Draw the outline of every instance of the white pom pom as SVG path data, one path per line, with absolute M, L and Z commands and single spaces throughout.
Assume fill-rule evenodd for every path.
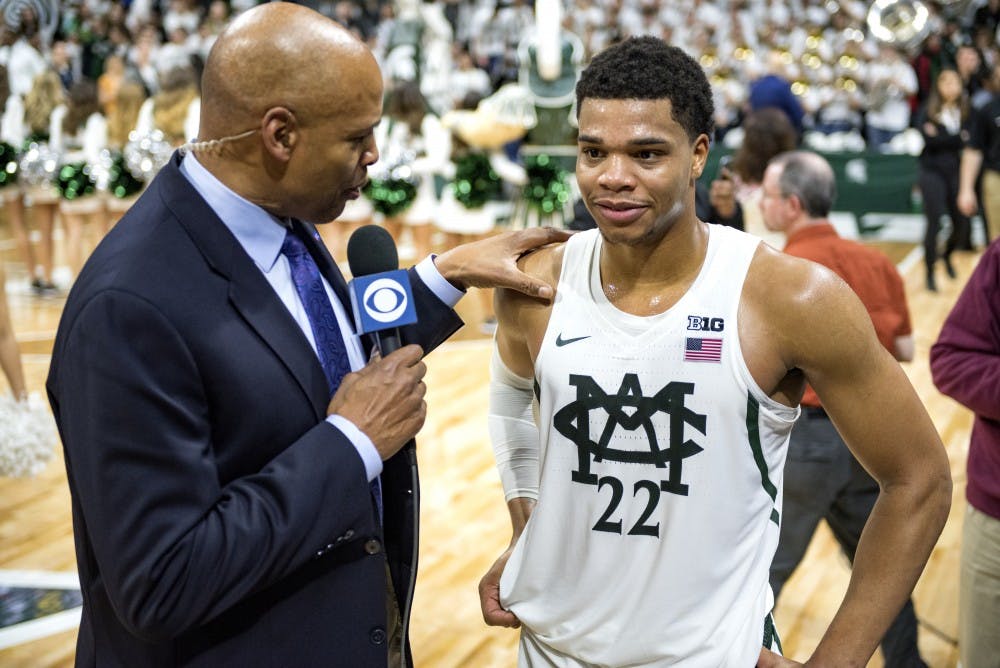
M 54 456 L 54 449 L 57 439 L 54 421 L 45 403 L 35 395 L 19 402 L 9 395 L 0 396 L 0 476 L 19 477 L 33 477 L 42 471 L 47 463 Z
M 126 166 L 130 173 L 138 180 L 148 183 L 164 165 L 168 162 L 173 151 L 173 147 L 165 139 L 162 132 L 154 130 L 147 134 L 141 134 L 135 131 L 130 133 L 128 141 L 123 150 Z

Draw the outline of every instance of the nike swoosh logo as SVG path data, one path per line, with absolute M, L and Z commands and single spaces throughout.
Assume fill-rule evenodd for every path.
M 557 347 L 561 347 L 575 342 L 590 338 L 592 337 L 589 335 L 568 339 L 563 339 L 561 333 L 557 335 L 556 344 Z

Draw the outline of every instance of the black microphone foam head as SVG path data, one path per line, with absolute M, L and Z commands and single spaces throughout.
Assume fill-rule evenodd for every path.
M 399 266 L 397 250 L 391 235 L 384 228 L 371 224 L 358 228 L 350 237 L 347 247 L 347 256 L 351 274 L 356 277 L 397 270 Z

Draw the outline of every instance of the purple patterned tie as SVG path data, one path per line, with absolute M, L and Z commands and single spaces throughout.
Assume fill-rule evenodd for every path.
M 327 379 L 331 395 L 339 385 L 343 376 L 351 371 L 346 348 L 336 316 L 330 302 L 318 268 L 303 241 L 289 229 L 280 252 L 287 257 L 291 272 L 291 277 L 309 320 L 321 364 Z
M 318 355 L 332 395 L 345 375 L 351 371 L 349 359 L 338 321 L 329 299 L 318 268 L 303 241 L 289 229 L 280 252 L 288 258 L 292 280 L 306 312 L 316 345 Z M 382 503 L 379 477 L 371 480 L 371 487 L 381 518 L 382 512 Z

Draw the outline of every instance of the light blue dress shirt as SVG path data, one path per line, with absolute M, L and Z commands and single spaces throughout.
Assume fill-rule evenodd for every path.
M 307 314 L 293 283 L 287 258 L 280 251 L 288 228 L 282 221 L 228 188 L 198 162 L 193 153 L 188 153 L 182 160 L 180 171 L 232 233 L 263 274 L 297 323 L 315 352 L 316 345 Z M 382 472 L 382 461 L 372 441 L 349 420 L 333 413 L 325 419 L 348 437 L 363 460 L 369 482 Z M 363 368 L 366 363 L 361 343 L 354 331 L 351 318 L 324 277 L 323 283 L 337 318 L 346 347 L 352 370 Z M 436 269 L 431 256 L 415 267 L 421 279 L 447 306 L 453 307 L 464 294 L 447 281 Z

